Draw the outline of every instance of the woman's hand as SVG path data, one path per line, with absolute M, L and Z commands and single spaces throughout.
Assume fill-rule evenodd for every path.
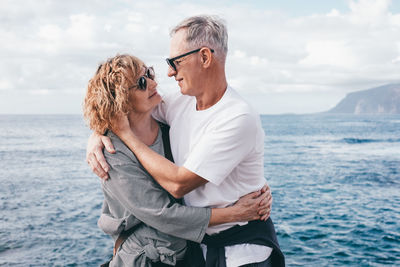
M 265 220 L 264 221 L 268 219 L 270 215 L 272 202 L 272 197 L 268 185 L 265 185 L 261 190 L 248 194 L 242 197 L 236 202 L 234 206 L 232 206 L 234 215 L 238 221 Z

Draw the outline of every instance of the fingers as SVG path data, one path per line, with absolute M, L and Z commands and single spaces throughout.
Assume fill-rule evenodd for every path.
M 269 200 L 271 197 L 272 199 L 272 196 L 269 188 L 268 186 L 267 190 L 262 193 L 260 197 L 264 197 L 262 198 Z M 262 205 L 260 201 L 260 206 Z
M 255 191 L 241 197 L 241 199 L 255 199 L 259 197 L 261 193 L 260 191 Z
M 109 166 L 106 161 L 103 152 L 103 147 L 105 146 L 107 150 L 111 153 L 115 153 L 115 150 L 113 146 L 109 137 L 103 136 L 95 132 L 93 132 L 90 137 L 88 141 L 87 150 L 87 154 L 86 159 L 93 172 L 98 176 L 104 179 L 106 179 L 109 177 L 107 173 L 109 170 Z
M 261 209 L 258 210 L 258 213 L 260 217 L 259 219 L 265 221 L 269 218 L 271 212 L 272 206 L 272 197 L 271 197 L 267 200 L 263 200 L 263 206 L 260 206 Z
M 273 200 L 272 196 L 268 196 L 268 198 L 264 198 L 260 200 L 258 210 L 267 209 L 267 208 L 271 208 L 272 204 L 272 200 Z
M 265 221 L 270 217 L 270 212 L 268 212 L 268 213 L 260 217 L 260 220 Z
M 91 168 L 92 171 L 98 176 L 103 179 L 107 179 L 109 178 L 108 174 L 104 170 L 100 163 L 96 158 L 95 154 L 93 153 L 89 153 L 87 158 L 87 162 Z
M 268 200 L 271 196 L 270 191 L 266 191 L 262 193 L 255 199 L 259 200 L 259 204 L 261 207 L 262 200 L 266 199 Z
M 109 153 L 115 153 L 115 150 L 110 138 L 106 136 L 102 136 L 101 139 L 102 142 L 106 149 Z
M 269 192 L 270 189 L 267 183 L 266 183 L 261 190 L 262 193 L 266 192 L 268 190 Z
M 93 160 L 96 166 L 100 165 L 100 169 L 101 168 L 103 172 L 107 173 L 109 171 L 109 167 L 107 163 L 102 150 L 100 149 L 96 149 L 94 152 L 94 156 L 95 156 Z M 102 175 L 101 177 L 103 177 Z
M 270 213 L 272 206 L 272 196 L 269 195 L 268 198 L 262 199 L 259 205 L 260 205 L 257 211 L 259 216 L 260 215 L 263 218 L 265 218 L 265 214 L 266 215 Z M 266 217 L 268 218 L 269 215 Z
M 270 204 L 272 198 L 273 197 L 269 196 L 266 198 L 262 198 L 259 204 L 260 208 L 265 207 L 270 205 L 267 204 Z

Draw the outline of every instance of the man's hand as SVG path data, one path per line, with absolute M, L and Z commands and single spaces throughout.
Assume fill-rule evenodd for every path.
M 261 190 L 254 192 L 248 194 L 240 198 L 233 207 L 236 211 L 235 213 L 239 221 L 263 220 L 265 221 L 269 218 L 271 210 L 272 198 L 268 185 L 265 185 Z
M 86 160 L 89 165 L 94 173 L 98 176 L 103 179 L 109 179 L 108 173 L 109 167 L 107 163 L 103 154 L 103 148 L 105 147 L 109 153 L 115 153 L 115 151 L 111 141 L 108 137 L 101 135 L 97 133 L 93 132 L 90 137 L 88 141 L 86 155 Z
M 260 220 L 264 220 L 265 221 L 269 218 L 272 207 L 272 196 L 268 184 L 266 183 L 260 191 L 265 195 L 265 197 L 262 201 L 261 199 L 260 206 L 261 210 L 259 214 L 261 216 Z

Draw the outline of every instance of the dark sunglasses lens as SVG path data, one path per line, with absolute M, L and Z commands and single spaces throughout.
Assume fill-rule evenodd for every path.
M 147 82 L 145 77 L 143 76 L 141 76 L 138 81 L 138 88 L 143 91 L 145 91 L 147 88 Z
M 152 67 L 148 68 L 146 72 L 146 76 L 151 79 L 154 80 L 155 76 L 155 75 L 154 71 Z

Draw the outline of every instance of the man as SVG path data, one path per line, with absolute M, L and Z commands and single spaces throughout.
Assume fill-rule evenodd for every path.
M 227 31 L 223 22 L 216 18 L 207 16 L 196 16 L 185 19 L 171 31 L 171 39 L 168 77 L 174 77 L 181 89 L 181 94 L 167 95 L 153 116 L 170 125 L 171 148 L 176 165 L 151 150 L 130 132 L 123 130 L 128 122 L 126 118 L 122 118 L 113 130 L 135 154 L 145 168 L 159 184 L 177 198 L 184 197 L 186 205 L 205 207 L 225 207 L 237 201 L 241 196 L 260 189 L 265 183 L 263 166 L 264 146 L 264 133 L 262 129 L 259 116 L 227 83 L 225 73 L 225 64 L 227 52 Z M 255 224 L 235 223 L 209 227 L 207 232 L 209 236 L 202 247 L 208 266 L 280 266 L 284 265 L 284 260 L 279 248 L 271 219 L 264 222 L 259 222 Z M 102 146 L 99 140 L 105 138 L 94 135 L 89 142 L 88 162 L 99 176 L 106 176 L 101 166 L 108 168 L 101 154 L 97 152 Z M 108 151 L 111 146 L 106 139 L 106 147 Z M 96 159 L 100 159 L 100 166 Z

